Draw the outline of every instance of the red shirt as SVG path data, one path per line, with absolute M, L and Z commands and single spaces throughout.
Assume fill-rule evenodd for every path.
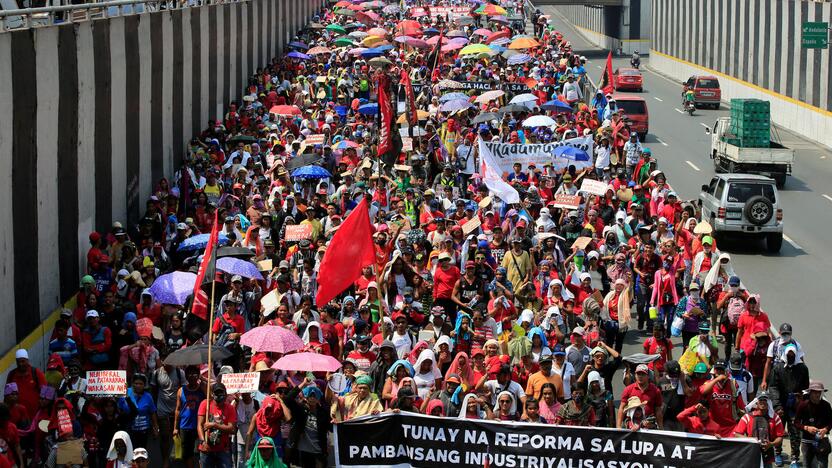
M 764 330 L 769 330 L 771 326 L 770 320 L 765 312 L 760 311 L 752 316 L 746 309 L 740 316 L 737 325 L 738 331 L 741 335 L 741 342 L 748 338 L 754 329 L 755 322 L 764 325 Z
M 440 267 L 437 268 L 434 275 L 434 284 L 433 295 L 434 299 L 451 299 L 452 294 L 455 283 L 460 279 L 461 274 L 458 268 L 452 265 L 446 270 L 444 270 Z
M 279 434 L 281 429 L 281 423 L 284 418 L 283 408 L 280 402 L 275 398 L 271 396 L 267 396 L 263 401 L 260 408 L 254 418 L 257 431 L 260 436 L 273 438 Z
M 232 405 L 226 402 L 220 405 L 212 401 L 210 407 L 210 419 L 215 422 L 223 424 L 231 423 L 234 426 L 237 421 L 237 415 L 236 411 Z M 218 444 L 211 446 L 204 444 L 198 450 L 205 452 L 221 452 L 229 450 L 230 440 L 231 433 L 223 432 L 219 440 Z M 207 407 L 208 399 L 201 401 L 198 411 L 198 417 L 203 420 L 208 412 Z
M 375 353 L 368 351 L 365 353 L 361 353 L 357 349 L 352 351 L 348 354 L 347 358 L 354 360 L 357 368 L 359 370 L 366 372 L 368 371 L 371 365 L 376 359 Z
M 673 347 L 671 340 L 666 338 L 658 340 L 654 337 L 648 337 L 643 344 L 643 349 L 645 354 L 659 354 L 661 357 L 648 364 L 649 368 L 655 371 L 664 372 L 665 363 L 669 360 L 669 354 Z
M 141 303 L 136 306 L 137 310 L 137 318 L 140 319 L 145 317 L 150 319 L 154 326 L 161 326 L 161 319 L 162 315 L 161 310 L 161 305 L 157 303 L 153 303 L 149 308 L 145 308 L 144 304 Z
M 661 391 L 652 383 L 648 383 L 647 387 L 643 390 L 639 387 L 638 383 L 634 383 L 627 386 L 622 393 L 621 398 L 622 401 L 627 401 L 630 397 L 635 396 L 639 397 L 640 401 L 644 403 L 644 415 L 649 416 L 654 415 L 656 408 L 660 408 L 663 401 Z
M 684 427 L 686 431 L 691 433 L 723 436 L 722 429 L 712 418 L 709 418 L 707 422 L 703 423 L 700 418 L 696 414 L 696 406 L 690 406 L 677 415 L 677 419 Z
M 29 420 L 33 419 L 39 407 L 40 389 L 46 382 L 44 374 L 40 369 L 29 366 L 24 370 L 17 368 L 8 374 L 7 383 L 17 383 L 19 394 L 19 403 L 27 409 Z
M 732 405 L 736 405 L 737 409 L 741 408 L 740 402 L 734 398 L 734 388 L 733 384 L 727 381 L 723 381 L 714 385 L 712 389 L 709 393 L 705 393 L 700 386 L 699 392 L 710 402 L 710 416 L 712 421 L 720 426 L 720 436 L 725 437 L 730 437 L 733 433 L 736 422 L 733 415 Z
M 231 325 L 236 333 L 245 333 L 245 319 L 237 313 L 232 319 L 227 313 L 223 313 L 223 317 L 227 323 Z M 222 328 L 223 324 L 220 318 L 216 318 L 213 327 L 213 333 L 218 334 Z

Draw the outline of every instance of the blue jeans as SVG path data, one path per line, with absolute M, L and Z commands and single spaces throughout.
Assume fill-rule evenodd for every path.
M 660 306 L 659 311 L 659 318 L 664 325 L 667 333 L 669 334 L 673 319 L 675 316 L 675 305 L 670 304 Z
M 201 468 L 232 468 L 231 454 L 229 451 L 215 452 L 204 452 L 200 451 L 199 456 L 200 464 Z

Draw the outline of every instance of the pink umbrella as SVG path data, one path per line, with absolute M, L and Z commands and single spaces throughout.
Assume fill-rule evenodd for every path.
M 272 365 L 272 368 L 278 370 L 316 372 L 333 372 L 337 370 L 342 366 L 341 362 L 331 356 L 310 352 L 290 354 L 282 357 Z
M 436 45 L 440 38 L 441 37 L 442 39 L 442 44 L 446 44 L 449 42 L 448 38 L 442 36 L 434 36 L 426 40 L 426 43 L 430 45 Z
M 385 37 L 388 33 L 388 31 L 382 28 L 375 27 L 377 28 L 372 28 L 367 31 L 368 35 L 373 35 L 381 37 Z
M 416 48 L 428 48 L 431 46 L 425 41 L 417 38 L 413 38 L 409 36 L 405 36 L 407 39 L 403 42 L 407 45 Z
M 251 348 L 256 352 L 275 352 L 284 354 L 292 352 L 302 348 L 305 345 L 297 334 L 285 328 L 276 326 L 261 326 L 252 329 L 242 335 L 240 339 L 240 343 Z
M 466 44 L 457 42 L 456 43 L 452 42 L 442 46 L 441 49 L 442 52 L 448 52 L 456 50 L 463 48 Z
M 479 35 L 486 38 L 490 36 L 490 35 L 494 33 L 490 30 L 483 28 L 478 28 L 480 29 L 476 29 L 473 33 L 475 35 Z

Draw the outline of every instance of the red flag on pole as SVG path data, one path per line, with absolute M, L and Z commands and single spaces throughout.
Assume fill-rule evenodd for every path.
M 355 280 L 360 276 L 363 267 L 373 264 L 375 259 L 375 251 L 372 237 L 373 229 L 369 216 L 368 204 L 365 197 L 356 207 L 341 225 L 334 235 L 321 262 L 318 274 L 318 291 L 316 297 L 316 304 L 321 307 L 352 285 Z
M 415 96 L 411 80 L 407 71 L 401 70 L 400 82 L 404 85 L 406 97 L 406 113 L 409 126 L 414 127 L 418 125 L 418 117 Z
M 605 68 L 601 80 L 599 84 L 599 88 L 606 94 L 613 93 L 614 89 L 613 79 L 612 56 L 611 50 L 608 55 Z
M 207 277 L 210 281 L 214 281 L 215 275 L 216 253 L 219 233 L 218 210 L 215 210 L 214 220 L 208 242 L 206 246 L 204 255 L 198 271 L 196 281 L 194 287 L 194 298 L 191 312 L 203 319 L 208 320 L 208 297 L 201 287 Z
M 381 121 L 380 126 L 378 150 L 378 154 L 382 155 L 387 153 L 393 149 L 392 133 L 393 115 L 393 109 L 390 97 L 389 87 L 390 83 L 390 78 L 384 73 L 379 72 L 377 76 L 378 92 L 378 104 Z

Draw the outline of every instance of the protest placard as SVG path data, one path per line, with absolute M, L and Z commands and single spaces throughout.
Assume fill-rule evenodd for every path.
M 582 183 L 580 190 L 582 192 L 601 196 L 605 195 L 607 190 L 608 184 L 600 181 L 589 179 L 585 179 Z
M 87 371 L 87 395 L 121 396 L 126 394 L 127 387 L 126 382 L 126 370 L 101 370 L 97 371 Z
M 311 134 L 313 135 L 308 135 L 304 141 L 307 146 L 322 145 L 325 139 L 325 134 Z
M 463 234 L 467 235 L 474 231 L 481 226 L 481 221 L 478 216 L 474 216 L 473 218 L 462 225 Z
M 296 242 L 305 239 L 310 239 L 312 234 L 312 224 L 300 224 L 294 225 L 286 226 L 285 235 L 285 240 L 288 242 Z
M 277 309 L 283 296 L 277 289 L 274 289 L 262 297 L 260 301 L 263 315 L 268 316 Z
M 255 392 L 259 388 L 260 372 L 251 372 L 249 373 L 237 373 L 223 374 L 221 377 L 221 381 L 225 386 L 228 394 L 248 393 Z
M 556 194 L 552 205 L 556 208 L 561 208 L 571 210 L 578 208 L 580 204 L 580 196 L 576 195 L 562 194 Z
M 413 138 L 409 137 L 403 137 L 401 138 L 402 142 L 402 151 L 412 151 L 413 149 Z

